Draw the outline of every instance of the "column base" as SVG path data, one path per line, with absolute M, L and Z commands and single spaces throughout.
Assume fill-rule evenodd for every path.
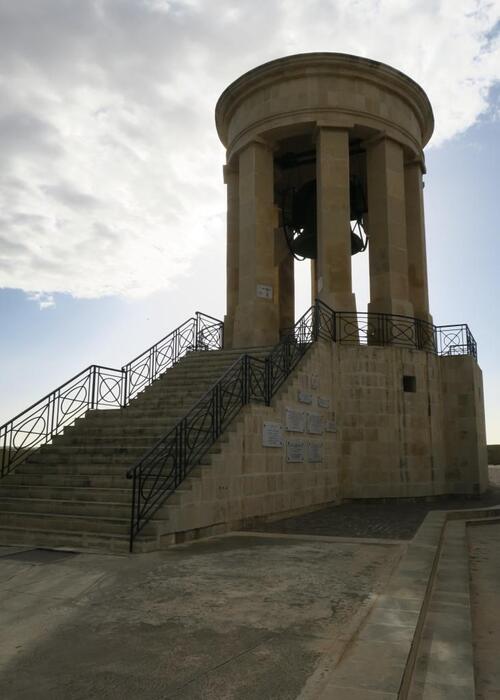
M 328 294 L 320 294 L 319 299 L 325 303 L 336 312 L 336 316 L 335 339 L 337 342 L 359 344 L 359 321 L 356 311 L 356 302 L 354 293 L 337 293 L 331 292 Z
M 230 349 L 234 347 L 233 343 L 234 327 L 234 316 L 230 314 L 226 314 L 224 317 L 224 332 L 223 345 L 224 349 Z
M 266 347 L 273 346 L 279 342 L 278 319 L 278 306 L 272 302 L 265 300 L 257 300 L 246 304 L 238 306 L 235 313 L 232 340 L 232 348 Z

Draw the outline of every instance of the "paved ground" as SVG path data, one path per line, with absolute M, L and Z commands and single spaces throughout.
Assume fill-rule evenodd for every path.
M 500 700 L 500 522 L 480 525 L 468 526 L 468 533 L 471 574 L 471 597 L 475 666 L 476 700 Z
M 384 587 L 405 546 L 401 545 L 335 542 L 327 539 L 243 534 L 215 538 L 153 554 L 122 557 L 89 554 L 69 555 L 32 550 L 16 554 L 4 547 L 0 561 L 0 697 L 4 700 L 81 700 L 85 699 L 206 700 L 295 700 L 320 659 L 335 658 L 369 610 L 376 592 Z
M 443 497 L 426 501 L 421 499 L 393 502 L 389 500 L 361 503 L 347 503 L 322 509 L 315 512 L 256 526 L 251 530 L 261 532 L 304 534 L 322 536 L 400 539 L 411 539 L 430 510 L 450 510 L 500 505 L 500 467 L 490 467 L 490 489 L 479 498 Z

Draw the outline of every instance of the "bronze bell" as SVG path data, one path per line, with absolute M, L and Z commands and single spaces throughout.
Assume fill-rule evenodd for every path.
M 284 228 L 292 251 L 296 256 L 313 259 L 317 258 L 317 213 L 316 198 L 317 188 L 315 179 L 311 179 L 293 193 L 291 211 L 291 219 Z M 350 220 L 360 224 L 364 215 L 367 211 L 366 200 L 361 179 L 353 174 L 350 179 Z M 366 250 L 366 243 L 359 234 L 351 228 L 351 256 Z

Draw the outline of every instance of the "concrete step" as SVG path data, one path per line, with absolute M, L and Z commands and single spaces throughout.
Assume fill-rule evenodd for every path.
M 90 435 L 113 434 L 121 435 L 123 434 L 138 435 L 142 434 L 161 435 L 166 431 L 164 429 L 176 424 L 177 414 L 170 416 L 166 416 L 162 414 L 155 419 L 148 417 L 129 418 L 124 416 L 113 421 L 109 421 L 105 424 L 101 424 L 95 421 L 86 425 L 81 425 L 73 432 L 68 430 L 64 435 L 79 435 L 86 437 Z
M 79 531 L 42 530 L 24 527 L 8 526 L 10 527 L 0 527 L 0 545 L 28 545 L 49 548 L 66 548 L 80 550 L 100 551 L 112 553 L 129 553 L 129 534 L 100 534 L 95 532 Z M 157 548 L 155 537 L 146 537 L 141 534 L 134 542 L 134 552 L 143 552 L 152 551 Z
M 150 428 L 143 426 L 107 426 L 103 428 L 89 426 L 88 429 L 73 432 L 69 431 L 60 436 L 55 444 L 92 444 L 96 441 L 105 438 L 115 441 L 123 441 L 134 438 L 143 438 L 146 444 L 153 443 L 159 440 L 165 433 L 165 424 L 167 432 L 170 426 L 165 423 L 159 428 Z
M 165 420 L 165 412 L 161 410 L 153 410 L 145 408 L 142 410 L 128 408 L 122 411 L 116 411 L 116 415 L 110 417 L 100 421 L 97 417 L 85 420 L 75 425 L 75 429 L 82 430 L 99 429 L 106 430 L 107 428 L 122 427 L 148 427 L 155 428 L 164 424 Z
M 49 513 L 42 514 L 22 511 L 0 513 L 0 529 L 7 527 L 14 527 L 31 529 L 48 530 L 64 532 L 64 531 L 89 532 L 105 534 L 120 534 L 125 535 L 129 532 L 130 516 L 122 518 L 110 518 L 88 515 Z M 143 529 L 144 535 L 154 535 L 156 531 L 155 524 L 150 521 Z
M 86 458 L 82 461 L 102 462 L 103 463 L 114 462 L 127 462 L 130 460 L 139 459 L 144 452 L 143 447 L 137 446 L 118 447 L 102 446 L 91 449 L 85 445 L 70 446 L 61 444 L 52 444 L 43 447 L 22 464 L 30 464 L 44 462 L 48 459 L 52 461 L 71 461 L 78 462 L 83 455 Z M 87 456 L 92 459 L 87 460 Z
M 19 468 L 15 474 L 9 476 L 7 480 L 22 476 L 29 478 L 37 475 L 48 474 L 65 476 L 78 475 L 93 475 L 124 476 L 130 467 L 137 462 L 137 460 L 121 464 L 110 464 L 88 463 L 84 462 L 76 464 L 70 461 L 66 463 L 56 463 L 48 462 L 42 465 L 24 465 L 24 469 Z
M 41 516 L 50 515 L 85 516 L 110 519 L 121 519 L 125 520 L 130 517 L 130 503 L 122 502 L 96 501 L 69 499 L 71 500 L 58 500 L 51 498 L 27 498 L 5 497 L 0 493 L 0 522 L 11 513 L 28 513 Z
M 132 487 L 132 482 L 128 480 L 124 482 L 128 487 L 102 488 L 86 485 L 78 486 L 74 485 L 44 484 L 28 484 L 8 483 L 2 484 L 0 491 L 0 500 L 4 498 L 39 499 L 79 501 L 123 503 L 127 504 L 131 503 Z
M 76 435 L 69 434 L 64 436 L 57 436 L 53 442 L 54 446 L 61 446 L 80 448 L 90 451 L 103 448 L 108 449 L 124 449 L 131 447 L 141 449 L 145 451 L 151 447 L 160 437 L 136 436 L 126 436 L 114 438 L 106 435 L 88 437 L 84 440 Z
M 76 488 L 83 488 L 124 489 L 131 488 L 131 480 L 126 479 L 126 469 L 117 474 L 110 474 L 106 472 L 92 473 L 85 474 L 77 473 L 68 474 L 67 472 L 50 473 L 44 472 L 21 475 L 15 474 L 10 476 L 0 482 L 0 496 L 3 492 L 3 488 L 22 486 L 62 487 L 71 489 Z

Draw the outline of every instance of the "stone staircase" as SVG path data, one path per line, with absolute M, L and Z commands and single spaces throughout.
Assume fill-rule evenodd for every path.
M 136 397 L 125 408 L 112 410 L 91 410 L 48 444 L 38 449 L 10 475 L 0 481 L 0 544 L 52 547 L 84 548 L 119 552 L 128 550 L 132 486 L 125 473 L 150 448 L 177 423 L 245 350 L 240 349 L 189 353 Z M 134 551 L 145 551 L 156 546 L 158 528 L 164 529 L 167 509 L 160 509 L 152 520 L 147 524 L 134 544 Z M 271 348 L 251 348 L 252 356 L 264 358 Z

